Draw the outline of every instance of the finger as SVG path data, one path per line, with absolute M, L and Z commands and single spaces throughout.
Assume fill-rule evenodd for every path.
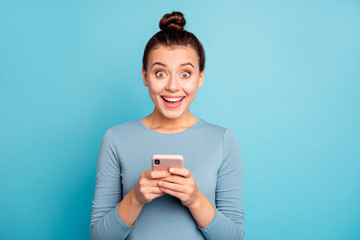
M 163 193 L 158 186 L 154 187 L 149 188 L 149 193 L 152 194 L 162 194 Z
M 167 171 L 159 171 L 145 170 L 144 173 L 146 178 L 150 179 L 154 179 L 166 177 L 172 175 Z
M 154 187 L 158 186 L 157 184 L 157 180 L 152 179 L 148 179 L 145 177 L 144 177 L 140 179 L 139 182 L 139 186 L 142 187 L 146 187 L 144 188 L 150 187 Z
M 153 170 L 155 171 L 151 171 L 150 176 L 154 179 L 162 178 L 167 177 L 171 175 L 172 174 L 167 171 L 161 171 Z
M 153 199 L 164 195 L 165 193 L 161 191 L 160 193 L 154 194 L 151 195 Z
M 185 185 L 185 181 L 186 181 L 183 176 L 177 175 L 171 175 L 171 176 L 163 178 L 157 179 L 159 180 L 169 182 L 175 183 L 183 185 Z
M 140 191 L 143 195 L 150 194 L 158 194 L 162 192 L 159 187 L 160 186 L 155 186 L 151 187 L 147 186 L 145 187 L 140 187 Z
M 157 198 L 164 195 L 165 194 L 167 193 L 162 192 L 161 193 L 153 194 L 148 194 L 146 199 L 147 199 L 147 202 L 149 202 L 156 198 Z
M 174 191 L 173 190 L 161 187 L 160 186 L 160 190 L 165 193 L 173 196 L 179 199 L 181 199 L 182 198 L 184 194 L 180 192 Z
M 151 195 L 152 200 L 162 196 L 166 194 L 165 192 L 161 192 L 160 194 L 155 194 Z
M 169 169 L 169 172 L 172 174 L 179 175 L 185 177 L 191 177 L 192 175 L 191 171 L 185 168 L 177 168 L 173 167 Z
M 186 189 L 185 190 L 185 186 L 179 184 L 163 181 L 159 181 L 158 183 L 159 187 L 169 189 L 173 191 L 180 192 L 184 193 Z

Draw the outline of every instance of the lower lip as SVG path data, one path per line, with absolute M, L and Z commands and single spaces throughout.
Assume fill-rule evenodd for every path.
M 184 100 L 184 97 L 181 101 L 177 102 L 173 102 L 175 103 L 168 102 L 166 101 L 162 98 L 163 101 L 166 106 L 166 107 L 171 108 L 177 108 L 181 105 Z

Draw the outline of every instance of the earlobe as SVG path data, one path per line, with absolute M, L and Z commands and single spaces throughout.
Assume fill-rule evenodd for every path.
M 203 84 L 203 81 L 201 77 L 199 80 L 198 88 L 201 88 Z
M 204 72 L 203 70 L 200 74 L 199 83 L 198 84 L 198 88 L 201 88 L 203 86 L 204 78 Z
M 147 74 L 144 68 L 142 68 L 142 74 L 143 82 L 145 87 L 148 87 L 147 78 Z

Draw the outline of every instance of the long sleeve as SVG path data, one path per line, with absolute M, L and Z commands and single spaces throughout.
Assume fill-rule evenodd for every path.
M 244 214 L 242 200 L 242 171 L 240 149 L 236 135 L 231 130 L 227 129 L 224 134 L 223 143 L 223 155 L 224 159 L 218 171 L 215 202 L 216 206 L 215 215 L 209 224 L 203 229 L 200 228 L 205 238 L 210 240 L 214 239 L 244 240 Z
M 94 199 L 92 203 L 93 210 L 91 216 L 90 235 L 92 240 L 107 239 L 107 240 L 116 239 L 118 240 L 125 239 L 133 227 L 134 226 L 127 226 L 125 222 L 121 218 L 118 212 L 118 204 L 122 198 L 121 171 L 120 164 L 115 154 L 112 138 L 112 133 L 111 128 L 106 131 L 103 137 L 99 153 L 97 166 L 95 191 L 94 195 Z

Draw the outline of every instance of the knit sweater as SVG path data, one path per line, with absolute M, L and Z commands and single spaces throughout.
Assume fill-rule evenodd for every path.
M 244 213 L 242 203 L 242 170 L 239 144 L 236 136 L 231 130 L 209 123 L 199 117 L 197 122 L 191 127 L 181 132 L 175 133 L 160 133 L 149 128 L 139 119 L 111 127 L 104 134 L 100 148 L 95 179 L 96 181 L 94 198 L 92 202 L 93 209 L 91 215 L 90 231 L 91 239 L 95 240 L 102 239 L 143 239 L 187 239 L 191 240 L 202 239 L 244 239 Z M 123 221 L 118 212 L 118 204 L 122 199 L 136 184 L 142 172 L 151 169 L 151 157 L 155 154 L 175 154 L 184 156 L 184 167 L 190 170 L 193 174 L 197 187 L 215 207 L 215 215 L 208 225 L 203 228 L 199 227 L 189 211 L 177 198 L 166 194 L 153 200 L 145 205 L 133 226 L 129 226 Z

